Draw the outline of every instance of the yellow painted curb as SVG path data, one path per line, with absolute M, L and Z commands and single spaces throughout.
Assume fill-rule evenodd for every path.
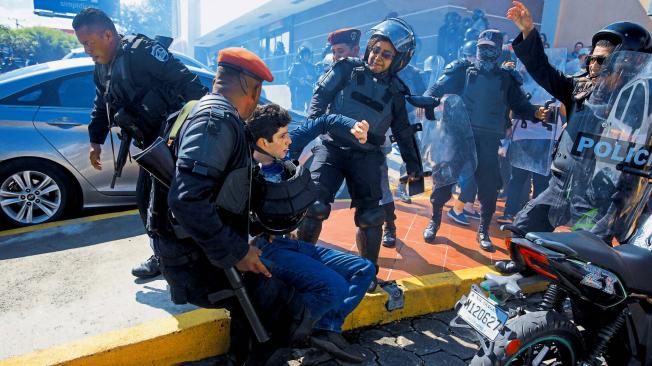
M 53 228 L 69 225 L 96 221 L 113 218 L 136 214 L 138 214 L 138 209 L 133 209 L 133 210 L 95 215 L 74 219 L 65 220 L 48 223 L 40 224 L 8 230 L 0 231 L 0 237 L 12 235 L 20 234 Z
M 68 365 L 72 366 L 127 365 L 169 365 L 184 361 L 193 361 L 224 353 L 228 350 L 230 318 L 227 311 L 222 309 L 200 309 L 175 316 L 148 322 L 134 327 L 118 330 L 28 354 L 0 361 L 0 366 L 23 366 Z
M 199 309 L 175 316 L 149 322 L 133 327 L 95 336 L 28 354 L 0 361 L 0 366 L 51 365 L 82 365 L 86 366 L 107 365 L 170 365 L 181 362 L 197 360 L 225 353 L 228 349 L 230 320 L 226 310 Z M 404 291 L 405 301 L 403 309 L 388 312 L 384 307 L 389 295 L 384 291 L 378 290 L 372 294 L 367 294 L 359 306 L 347 318 L 343 328 L 347 330 L 361 327 L 387 323 L 405 318 L 418 316 L 452 309 L 459 298 L 468 292 L 472 283 L 479 283 L 487 272 L 494 272 L 492 267 L 483 266 L 431 275 L 412 277 L 395 281 Z

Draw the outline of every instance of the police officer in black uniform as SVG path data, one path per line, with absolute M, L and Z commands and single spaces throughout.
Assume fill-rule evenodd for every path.
M 522 32 L 513 42 L 514 51 L 535 81 L 564 105 L 568 114 L 568 120 L 572 121 L 571 117 L 577 113 L 592 112 L 583 105 L 590 97 L 594 87 L 594 82 L 600 73 L 604 60 L 616 50 L 625 50 L 643 52 L 648 52 L 652 44 L 652 38 L 646 29 L 637 24 L 629 22 L 619 22 L 608 25 L 593 36 L 592 43 L 592 54 L 588 57 L 585 71 L 573 76 L 566 76 L 550 65 L 544 51 L 544 46 L 538 31 L 534 26 L 530 11 L 521 3 L 514 0 L 514 6 L 508 10 L 507 17 L 513 21 Z M 548 216 L 554 197 L 559 197 L 567 173 L 574 164 L 574 158 L 570 152 L 577 134 L 577 127 L 570 123 L 562 133 L 556 147 L 551 168 L 551 177 L 548 188 L 527 204 L 516 216 L 513 225 L 524 232 L 550 232 L 554 230 Z M 499 270 L 505 272 L 512 272 L 518 270 L 512 261 L 500 261 L 495 265 Z
M 95 63 L 94 79 L 96 86 L 96 96 L 90 122 L 88 127 L 91 145 L 90 160 L 93 167 L 98 170 L 102 169 L 100 158 L 101 148 L 110 130 L 110 126 L 124 122 L 135 125 L 139 132 L 135 142 L 142 148 L 146 147 L 154 141 L 159 134 L 163 123 L 169 113 L 178 109 L 184 101 L 201 98 L 207 91 L 200 82 L 198 77 L 190 72 L 182 63 L 175 58 L 159 43 L 142 35 L 121 36 L 117 32 L 115 26 L 108 16 L 99 9 L 87 8 L 76 15 L 72 24 L 79 41 Z M 147 219 L 147 209 L 150 185 L 148 175 L 141 169 L 137 185 L 137 203 L 142 218 L 152 239 L 152 247 L 156 254 L 156 236 L 152 218 Z M 138 277 L 151 277 L 159 274 L 157 258 L 155 254 L 145 262 L 133 268 L 131 273 Z
M 405 95 L 410 92 L 397 76 L 398 72 L 410 62 L 415 46 L 414 32 L 407 23 L 397 18 L 391 18 L 372 28 L 372 35 L 367 46 L 364 59 L 345 58 L 337 62 L 319 81 L 311 102 L 308 118 L 316 118 L 324 114 L 341 114 L 359 121 L 367 121 L 370 125 L 367 144 L 361 144 L 355 140 L 338 138 L 328 134 L 322 136 L 321 143 L 314 148 L 314 160 L 311 167 L 312 177 L 319 189 L 318 200 L 309 210 L 298 232 L 300 240 L 316 243 L 320 234 L 323 220 L 328 218 L 335 195 L 345 178 L 352 200 L 351 206 L 356 207 L 355 224 L 358 228 L 356 237 L 359 253 L 377 265 L 380 247 L 384 212 L 378 203 L 381 197 L 380 168 L 385 158 L 380 148 L 389 126 L 397 140 L 403 159 L 407 165 L 407 172 L 414 177 L 420 175 L 422 170 L 419 153 L 414 134 L 414 129 L 410 127 L 405 102 Z
M 489 251 L 494 250 L 488 231 L 495 210 L 498 191 L 501 184 L 498 155 L 500 140 L 505 135 L 507 113 L 510 109 L 533 120 L 543 118 L 545 113 L 529 103 L 521 88 L 518 80 L 509 72 L 500 67 L 499 58 L 501 54 L 503 34 L 499 31 L 490 29 L 481 32 L 477 45 L 477 55 L 475 63 L 464 60 L 455 61 L 447 66 L 443 75 L 425 94 L 431 96 L 440 97 L 446 94 L 456 94 L 462 97 L 468 112 L 475 140 L 478 165 L 475 174 L 476 181 L 483 183 L 478 185 L 478 196 L 482 206 L 481 213 L 481 221 L 478 231 L 477 239 L 482 249 Z M 433 242 L 440 225 L 442 207 L 452 196 L 452 186 L 446 186 L 434 189 L 430 197 L 433 207 L 433 216 L 424 232 L 425 242 Z
M 290 67 L 288 73 L 288 86 L 290 87 L 291 97 L 292 109 L 302 112 L 306 110 L 311 98 L 314 85 L 317 78 L 316 66 L 311 61 L 312 55 L 311 50 L 307 47 L 301 46 L 297 53 L 297 59 Z

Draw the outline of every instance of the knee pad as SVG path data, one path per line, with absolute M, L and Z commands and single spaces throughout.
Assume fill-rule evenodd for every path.
M 384 222 L 385 218 L 385 212 L 382 207 L 378 206 L 373 208 L 367 209 L 357 209 L 354 217 L 356 226 L 364 229 L 364 228 L 381 226 Z
M 326 204 L 320 201 L 315 201 L 308 209 L 306 213 L 306 217 L 316 219 L 322 221 L 326 220 L 330 214 L 331 208 L 330 204 Z

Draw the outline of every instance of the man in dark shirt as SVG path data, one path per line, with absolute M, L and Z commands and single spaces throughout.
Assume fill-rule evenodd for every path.
M 201 98 L 207 91 L 199 81 L 198 77 L 192 73 L 179 61 L 170 54 L 161 44 L 142 35 L 130 36 L 121 36 L 117 32 L 114 24 L 108 16 L 99 9 L 87 8 L 76 15 L 72 24 L 79 42 L 83 45 L 85 51 L 95 62 L 94 80 L 96 85 L 96 96 L 89 126 L 90 148 L 89 158 L 92 166 L 97 170 L 102 170 L 101 147 L 115 122 L 120 119 L 130 120 L 136 125 L 142 136 L 142 141 L 137 141 L 143 149 L 153 142 L 159 134 L 162 125 L 169 113 L 180 108 L 184 101 Z M 137 185 L 137 202 L 141 217 L 151 238 L 150 244 L 155 252 L 156 228 L 152 226 L 154 220 L 148 219 L 149 177 L 141 168 Z M 160 274 L 156 254 L 132 269 L 132 275 L 139 277 L 151 277 Z

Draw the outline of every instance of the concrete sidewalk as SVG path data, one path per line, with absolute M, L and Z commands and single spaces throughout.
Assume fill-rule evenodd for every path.
M 0 289 L 0 323 L 2 327 L 0 334 L 0 359 L 18 355 L 118 329 L 130 327 L 151 320 L 167 317 L 195 309 L 191 306 L 177 306 L 171 303 L 165 282 L 160 276 L 151 281 L 138 281 L 130 274 L 131 266 L 151 256 L 147 235 L 143 234 L 142 224 L 136 213 L 120 217 L 75 224 L 9 236 L 0 236 L 0 271 L 4 282 Z

